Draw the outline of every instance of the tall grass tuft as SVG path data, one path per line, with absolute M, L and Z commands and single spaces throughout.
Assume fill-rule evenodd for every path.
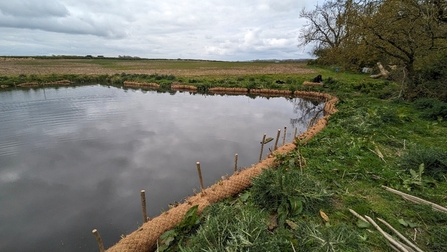
M 190 252 L 195 251 L 267 251 L 286 251 L 290 244 L 284 236 L 276 236 L 268 231 L 268 225 L 265 220 L 268 214 L 252 205 L 246 205 L 242 207 L 238 204 L 230 206 L 220 203 L 211 206 L 207 209 L 206 218 L 196 234 L 187 242 L 186 247 L 180 249 L 180 251 Z
M 437 180 L 441 180 L 445 179 L 441 176 L 447 174 L 447 151 L 431 147 L 417 146 L 410 148 L 408 152 L 401 157 L 401 167 L 407 171 L 409 171 L 412 169 L 416 169 L 422 164 L 424 164 L 424 174 L 431 176 Z
M 368 251 L 364 242 L 362 244 L 361 235 L 352 228 L 345 224 L 340 224 L 332 226 L 330 225 L 318 225 L 311 223 L 301 221 L 298 222 L 294 231 L 294 237 L 296 241 L 295 248 L 296 251 Z
M 266 170 L 259 176 L 253 179 L 253 185 L 251 191 L 254 203 L 271 212 L 277 213 L 278 217 L 278 222 L 280 226 L 284 224 L 286 219 L 292 217 L 302 214 L 314 214 L 320 209 L 329 206 L 331 201 L 330 199 L 331 195 L 322 183 L 309 175 L 303 174 L 297 169 L 286 169 L 281 167 L 275 170 L 273 169 Z

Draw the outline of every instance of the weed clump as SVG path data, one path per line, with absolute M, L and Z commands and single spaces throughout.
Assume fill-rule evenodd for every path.
M 181 244 L 186 235 L 194 231 L 198 226 L 201 220 L 200 216 L 198 214 L 198 206 L 196 205 L 187 211 L 183 219 L 174 229 L 166 231 L 165 233 L 160 236 L 161 243 L 156 251 L 177 251 L 179 244 Z
M 206 210 L 204 224 L 198 229 L 196 233 L 188 242 L 186 247 L 180 251 L 275 251 L 287 251 L 287 248 L 290 248 L 290 242 L 282 235 L 274 235 L 268 231 L 268 226 L 265 220 L 268 214 L 264 211 L 257 208 L 253 205 L 249 204 L 242 207 L 238 204 L 231 206 L 221 203 L 212 205 Z
M 317 225 L 300 221 L 293 232 L 294 234 L 294 247 L 296 251 L 365 251 L 365 247 L 361 240 L 362 236 L 344 223 L 332 226 Z
M 277 213 L 278 217 L 278 223 L 280 226 L 285 223 L 285 219 L 302 214 L 314 214 L 320 209 L 329 206 L 331 201 L 330 199 L 331 195 L 326 189 L 321 182 L 313 178 L 309 175 L 304 175 L 295 169 L 287 169 L 281 167 L 276 170 L 270 169 L 265 171 L 259 176 L 253 179 L 253 186 L 251 190 L 254 203 L 271 212 Z
M 432 98 L 422 98 L 414 101 L 414 104 L 413 102 L 415 108 L 421 111 L 421 118 L 429 120 L 443 120 L 447 119 L 447 103 L 445 103 L 439 100 Z
M 442 175 L 447 173 L 447 151 L 431 147 L 426 148 L 424 147 L 413 147 L 405 154 L 401 158 L 401 167 L 406 171 L 411 171 L 411 169 L 415 169 L 422 164 L 424 165 L 424 173 L 438 180 L 442 180 Z

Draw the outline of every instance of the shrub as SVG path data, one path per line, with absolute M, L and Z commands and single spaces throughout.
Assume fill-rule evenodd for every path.
M 312 213 L 324 206 L 330 205 L 330 195 L 326 190 L 322 183 L 312 178 L 308 175 L 302 175 L 299 170 L 293 169 L 285 170 L 285 168 L 280 168 L 276 170 L 270 169 L 266 170 L 259 176 L 253 179 L 252 195 L 254 202 L 269 211 L 277 212 L 278 216 L 278 221 L 280 225 L 284 224 L 286 218 L 298 215 L 302 213 Z
M 437 99 L 431 98 L 421 98 L 414 101 L 414 107 L 422 112 L 421 117 L 425 119 L 432 120 L 447 119 L 447 103 L 445 103 Z

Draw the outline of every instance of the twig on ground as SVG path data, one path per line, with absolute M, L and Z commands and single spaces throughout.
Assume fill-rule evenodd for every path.
M 371 224 L 389 241 L 392 245 L 400 251 L 403 252 L 411 252 L 406 248 L 404 246 L 404 245 L 397 241 L 393 238 L 389 234 L 382 230 L 378 224 L 371 218 L 370 217 L 365 215 L 365 217 L 368 221 Z
M 441 212 L 447 213 L 447 208 L 445 208 L 432 202 L 419 198 L 415 196 L 410 195 L 399 191 L 388 187 L 386 186 L 382 186 L 384 189 L 391 192 L 401 196 L 403 198 L 417 204 L 421 203 L 424 204 L 431 205 L 433 209 Z
M 422 250 L 414 244 L 404 236 L 398 231 L 395 229 L 388 223 L 384 220 L 380 218 L 376 218 L 385 225 L 391 230 L 401 239 L 411 247 L 417 251 L 419 252 L 423 252 L 423 250 Z
M 386 160 L 385 160 L 383 155 L 377 145 L 373 142 L 372 142 L 375 148 L 375 150 L 373 150 L 369 149 L 369 150 L 377 155 L 380 159 L 386 163 Z
M 368 222 L 366 219 L 353 210 L 352 209 L 348 209 L 352 214 L 361 220 L 365 222 Z

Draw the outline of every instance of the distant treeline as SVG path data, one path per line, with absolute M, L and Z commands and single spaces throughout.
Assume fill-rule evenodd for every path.
M 215 60 L 193 59 L 183 59 L 179 58 L 175 59 L 163 58 L 144 58 L 136 56 L 120 55 L 116 57 L 111 57 L 100 55 L 86 55 L 82 56 L 76 55 L 53 55 L 51 56 L 0 56 L 0 58 L 21 59 L 26 59 L 30 58 L 39 59 L 94 59 L 103 59 L 126 60 L 150 60 L 157 61 L 161 60 L 174 61 L 192 61 L 215 62 L 226 62 L 221 60 Z M 238 61 L 227 61 L 230 62 L 287 62 L 306 63 L 311 59 L 284 59 L 280 60 L 276 59 L 254 59 L 256 60 Z

